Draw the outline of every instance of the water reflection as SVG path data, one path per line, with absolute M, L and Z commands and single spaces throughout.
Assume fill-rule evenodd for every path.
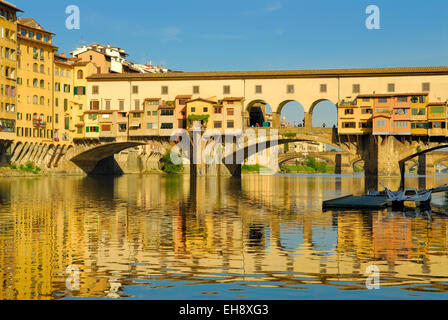
M 403 298 L 415 296 L 444 298 L 448 289 L 447 250 L 447 221 L 444 215 L 428 215 L 424 212 L 391 212 L 387 210 L 370 212 L 322 212 L 321 205 L 323 200 L 347 194 L 360 194 L 364 183 L 363 177 L 315 177 L 247 176 L 240 180 L 214 177 L 190 180 L 188 176 L 129 175 L 114 179 L 101 179 L 74 177 L 53 177 L 34 179 L 0 179 L 0 299 L 54 299 L 68 297 L 133 297 L 147 299 L 255 298 L 280 299 L 313 298 L 375 298 L 382 297 Z M 382 289 L 374 292 L 365 289 L 366 269 L 372 263 L 380 267 Z M 440 177 L 426 180 L 427 188 L 447 182 L 448 178 Z M 67 277 L 78 277 L 79 287 L 72 291 L 67 285 Z M 78 266 L 80 275 L 67 273 L 67 266 Z M 420 182 L 418 178 L 408 178 L 408 186 L 417 186 Z M 390 185 L 396 183 L 393 179 L 382 182 Z M 442 205 L 445 200 L 443 195 L 438 199 Z

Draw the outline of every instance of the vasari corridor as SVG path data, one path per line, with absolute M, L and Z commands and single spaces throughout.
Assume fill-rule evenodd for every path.
M 304 300 L 447 300 L 448 294 L 448 62 L 445 19 L 448 3 L 430 0 L 432 6 L 402 1 L 343 2 L 327 1 L 204 1 L 136 1 L 118 6 L 108 1 L 37 2 L 0 0 L 0 300 L 58 300 L 61 304 L 103 300 L 113 303 L 174 301 L 178 304 L 164 305 L 167 319 L 207 318 L 252 315 L 279 318 L 275 303 L 283 303 L 284 308 Z

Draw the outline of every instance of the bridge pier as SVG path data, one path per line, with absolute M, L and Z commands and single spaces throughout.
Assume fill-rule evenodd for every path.
M 312 128 L 312 113 L 310 112 L 305 112 L 304 118 L 305 122 L 305 128 L 310 129 Z
M 404 162 L 401 169 L 400 167 L 400 162 L 401 158 L 399 149 L 404 147 L 394 137 L 386 136 L 383 137 L 379 136 L 371 136 L 369 135 L 360 137 L 360 154 L 365 163 L 365 177 L 397 177 L 404 176 Z
M 434 162 L 432 161 L 432 157 L 428 154 L 425 153 L 418 156 L 418 175 L 427 176 L 432 176 L 436 175 L 436 166 Z

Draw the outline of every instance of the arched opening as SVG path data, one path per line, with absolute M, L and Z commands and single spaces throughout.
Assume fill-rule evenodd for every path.
M 328 128 L 337 127 L 338 123 L 337 107 L 334 103 L 329 100 L 319 100 L 312 104 L 310 111 L 310 116 L 312 119 L 312 127 L 326 127 Z
M 364 168 L 365 164 L 364 160 L 360 159 L 355 161 L 352 164 L 353 172 L 356 173 L 362 173 L 364 172 Z
M 279 107 L 280 117 L 280 127 L 303 127 L 305 124 L 305 112 L 303 106 L 298 102 L 293 100 L 289 100 L 281 103 Z
M 247 110 L 247 119 L 246 123 L 247 127 L 272 127 L 272 109 L 270 105 L 266 101 L 262 100 L 255 100 L 248 105 Z
M 84 78 L 83 73 L 83 71 L 82 70 L 78 70 L 77 75 L 77 79 L 83 79 Z

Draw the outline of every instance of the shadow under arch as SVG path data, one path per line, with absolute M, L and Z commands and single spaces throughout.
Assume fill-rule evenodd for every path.
M 338 123 L 338 104 L 333 102 L 329 99 L 319 99 L 314 101 L 309 109 L 309 113 L 308 117 L 312 127 L 322 127 L 325 122 L 325 127 L 330 127 L 334 126 L 337 127 Z M 319 112 L 320 109 L 324 107 L 329 110 L 325 110 L 325 114 L 326 116 L 330 115 L 330 117 L 323 119 L 318 119 L 320 117 L 319 113 L 317 117 L 315 111 Z M 334 116 L 331 114 L 333 109 L 335 112 Z M 317 125 L 318 121 L 319 120 L 320 125 Z
M 273 120 L 269 118 L 269 113 L 272 117 L 272 110 L 270 104 L 266 100 L 262 99 L 256 99 L 247 104 L 244 113 L 244 123 L 246 128 L 254 127 L 258 127 L 256 126 L 262 127 L 268 123 Z M 272 122 L 271 124 L 270 126 L 272 126 Z

